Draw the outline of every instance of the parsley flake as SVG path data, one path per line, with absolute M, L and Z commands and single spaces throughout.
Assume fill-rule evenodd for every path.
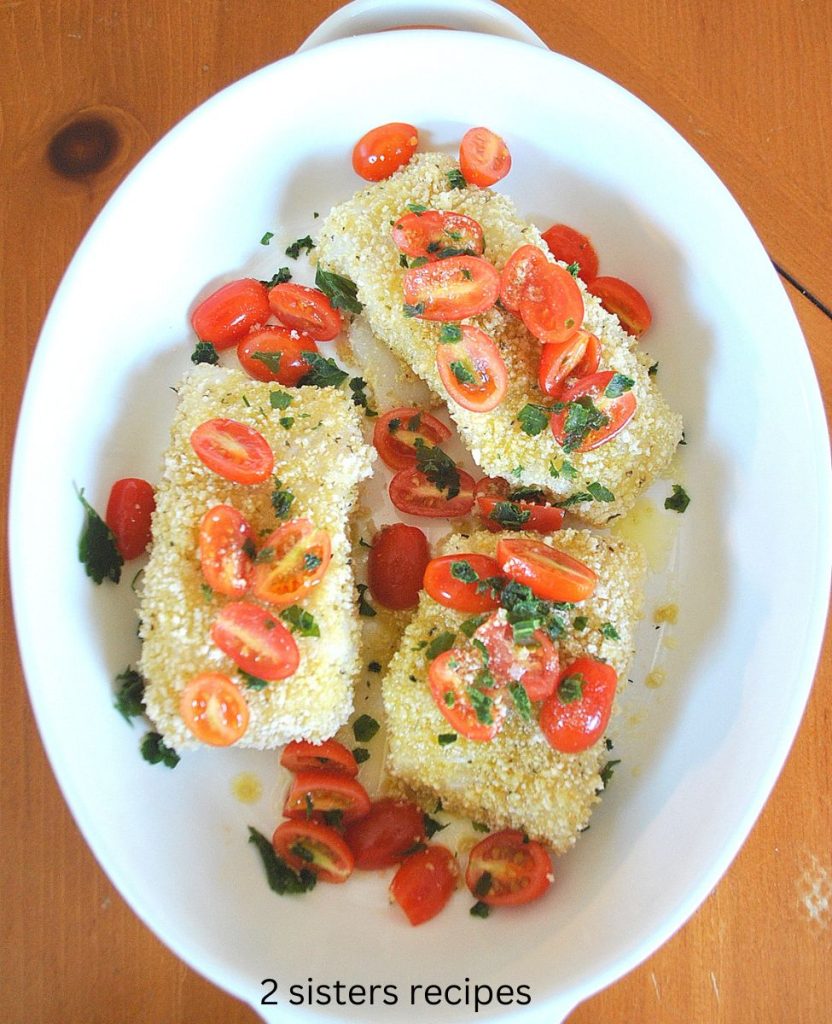
M 682 486 L 678 484 L 672 484 L 672 496 L 665 499 L 664 508 L 679 513 L 684 513 L 688 506 L 691 499 Z
M 446 177 L 451 190 L 463 190 L 467 188 L 468 184 L 465 178 L 460 170 L 455 168 L 450 170 L 446 173 Z
M 280 618 L 289 626 L 292 631 L 306 637 L 320 637 L 320 629 L 312 614 L 297 605 L 293 605 L 279 612 Z
M 327 297 L 336 309 L 341 309 L 354 314 L 362 313 L 363 307 L 357 296 L 357 287 L 353 281 L 346 277 L 323 269 L 318 266 L 315 277 L 315 284 Z
M 369 742 L 378 733 L 380 726 L 379 722 L 371 716 L 367 714 L 363 714 L 357 718 L 353 724 L 353 732 L 356 740 L 362 743 Z
M 140 673 L 128 666 L 125 671 L 116 676 L 115 682 L 118 686 L 115 703 L 115 707 L 126 721 L 132 725 L 131 718 L 139 716 L 144 713 L 143 697 L 144 693 L 145 681 Z
M 366 584 L 357 584 L 356 588 L 358 592 L 358 611 L 360 616 L 367 617 L 375 617 L 377 613 L 375 608 L 370 604 L 365 595 L 368 588 Z
M 455 640 L 455 633 L 448 631 L 442 631 L 428 644 L 425 650 L 425 655 L 428 660 L 432 660 L 452 648 Z
M 548 410 L 539 405 L 528 403 L 518 412 L 517 419 L 523 432 L 530 436 L 537 436 L 549 425 L 550 415 Z
M 417 468 L 432 483 L 441 491 L 446 491 L 448 499 L 452 499 L 460 493 L 460 476 L 456 465 L 450 457 L 439 447 L 426 444 L 422 437 L 417 437 L 414 442 Z
M 102 518 L 84 497 L 84 492 L 81 488 L 76 493 L 85 510 L 85 516 L 78 547 L 78 556 L 85 568 L 86 573 L 97 585 L 107 578 L 116 584 L 120 581 L 123 559 L 118 549 L 114 534 Z
M 219 361 L 219 356 L 215 347 L 211 342 L 198 340 L 190 357 L 192 362 L 197 365 L 204 363 L 211 365 L 216 365 Z
M 285 251 L 286 255 L 294 259 L 298 259 L 302 251 L 310 252 L 314 247 L 314 243 L 310 235 L 298 239 L 287 247 Z
M 260 855 L 270 888 L 279 895 L 303 893 L 314 888 L 316 881 L 316 875 L 307 869 L 296 872 L 285 863 L 275 852 L 270 840 L 253 827 L 249 827 L 249 840 L 257 849 Z
M 157 732 L 153 731 L 146 733 L 141 742 L 140 749 L 143 758 L 150 764 L 163 764 L 166 768 L 174 769 L 181 759 L 176 751 L 165 744 L 161 735 Z
M 299 380 L 299 386 L 336 387 L 343 383 L 350 375 L 346 372 L 341 370 L 332 358 L 325 357 L 315 351 L 304 352 L 303 359 L 310 367 L 310 371 Z

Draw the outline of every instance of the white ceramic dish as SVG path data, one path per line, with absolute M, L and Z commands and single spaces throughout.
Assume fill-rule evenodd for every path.
M 327 42 L 246 77 L 201 107 L 158 144 L 118 190 L 81 245 L 57 294 L 37 349 L 21 414 L 13 471 L 10 517 L 11 570 L 18 633 L 33 706 L 49 757 L 75 818 L 99 860 L 136 912 L 184 961 L 273 1020 L 459 1021 L 473 1019 L 473 1006 L 410 1000 L 410 985 L 529 985 L 531 1007 L 491 1004 L 476 1015 L 552 1021 L 644 959 L 682 924 L 716 883 L 750 830 L 788 753 L 811 685 L 826 611 L 830 561 L 828 442 L 815 377 L 793 313 L 761 244 L 724 187 L 690 147 L 654 113 L 601 75 L 542 48 L 534 35 L 498 7 L 480 1 L 452 6 L 478 32 L 406 31 Z M 189 755 L 174 772 L 149 768 L 137 754 L 138 737 L 111 708 L 112 677 L 135 658 L 133 597 L 128 578 L 119 588 L 91 586 L 75 558 L 80 516 L 73 481 L 102 507 L 112 479 L 128 474 L 155 479 L 176 397 L 168 389 L 189 364 L 188 306 L 209 284 L 286 261 L 257 243 L 266 229 L 287 242 L 316 229 L 312 211 L 324 211 L 359 187 L 347 159 L 355 140 L 371 125 L 401 118 L 421 126 L 425 146 L 453 151 L 465 127 L 485 122 L 507 137 L 515 167 L 501 186 L 540 224 L 563 218 L 593 235 L 606 271 L 628 277 L 650 294 L 656 315 L 648 347 L 659 361 L 662 388 L 687 421 L 684 481 L 693 499 L 680 534 L 675 569 L 681 613 L 673 649 L 662 654 L 669 683 L 658 693 L 641 688 L 646 658 L 652 656 L 649 622 L 634 691 L 642 724 L 622 736 L 618 775 L 577 850 L 559 862 L 557 882 L 546 901 L 481 922 L 468 916 L 466 896 L 430 925 L 413 930 L 387 908 L 380 879 L 367 876 L 293 900 L 271 895 L 245 831 L 249 823 L 268 833 L 276 821 L 271 756 L 230 750 Z M 449 22 L 438 4 L 364 3 L 343 10 L 318 38 L 388 22 Z M 330 983 L 395 985 L 396 1004 L 292 1007 L 289 985 Z M 266 780 L 265 799 L 248 808 L 231 796 L 230 779 L 247 768 Z M 278 983 L 274 1005 L 262 1005 L 270 977 Z

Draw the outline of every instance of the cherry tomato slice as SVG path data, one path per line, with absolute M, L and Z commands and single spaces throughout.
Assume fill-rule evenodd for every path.
M 406 514 L 434 518 L 452 518 L 467 515 L 474 506 L 474 481 L 471 476 L 458 468 L 459 484 L 459 492 L 453 497 L 448 497 L 448 490 L 441 490 L 416 468 L 399 470 L 391 479 L 388 490 L 389 497 L 397 509 Z
M 484 238 L 482 228 L 478 222 L 469 216 L 449 211 L 426 210 L 422 212 L 411 212 L 404 215 L 394 224 L 392 232 L 393 241 L 402 253 L 413 259 L 426 259 L 430 261 L 461 255 L 481 255 L 484 250 Z
M 571 378 L 581 379 L 597 372 L 600 359 L 600 343 L 598 337 L 582 329 L 577 331 L 568 341 L 559 344 L 547 343 L 541 347 L 538 380 L 541 391 L 552 397 L 557 397 Z
M 410 161 L 418 145 L 418 130 L 408 123 L 392 122 L 373 128 L 360 139 L 354 148 L 352 158 L 353 168 L 358 175 L 368 181 L 379 181 L 385 179 Z
M 295 773 L 311 769 L 320 769 L 342 773 L 350 777 L 358 775 L 359 767 L 351 751 L 335 739 L 328 739 L 319 744 L 306 740 L 298 740 L 287 743 L 280 757 L 280 764 L 289 771 Z
M 279 680 L 291 676 L 298 668 L 300 657 L 296 642 L 290 631 L 266 609 L 250 602 L 240 601 L 227 604 L 220 610 L 212 626 L 211 633 L 212 641 L 245 672 L 254 677 L 268 681 Z
M 125 561 L 129 561 L 143 554 L 151 540 L 151 525 L 152 515 L 155 509 L 155 493 L 151 484 L 140 478 L 123 478 L 113 483 L 109 497 L 105 517 L 105 522 L 114 535 L 119 552 Z
M 439 446 L 451 436 L 451 431 L 446 425 L 429 413 L 414 407 L 401 407 L 390 411 L 377 419 L 374 427 L 373 442 L 383 462 L 390 468 L 399 470 L 415 466 L 417 457 L 416 452 L 417 438 L 429 446 Z
M 345 824 L 359 819 L 370 811 L 370 799 L 364 787 L 356 780 L 340 772 L 311 769 L 299 772 L 294 776 L 285 800 L 283 811 L 284 816 L 293 819 L 322 820 L 336 812 L 338 819 Z
M 617 684 L 617 674 L 611 665 L 587 656 L 578 659 L 562 670 L 555 692 L 542 705 L 540 717 L 541 730 L 551 746 L 562 753 L 578 753 L 591 747 L 603 734 L 609 721 Z
M 431 661 L 428 674 L 429 687 L 436 706 L 455 732 L 473 741 L 484 742 L 492 740 L 501 729 L 507 714 L 507 708 L 500 695 L 490 686 L 482 686 L 480 674 L 484 667 L 480 653 L 461 648 L 453 648 L 442 653 Z
M 199 527 L 199 555 L 202 572 L 208 584 L 214 592 L 230 596 L 241 596 L 248 590 L 253 563 L 251 553 L 254 548 L 253 531 L 245 518 L 237 509 L 227 505 L 218 505 L 209 509 L 202 517 Z
M 467 131 L 461 140 L 459 154 L 460 170 L 467 183 L 482 187 L 489 187 L 506 176 L 511 168 L 511 157 L 507 146 L 502 138 L 486 127 L 475 127 Z
M 444 606 L 466 613 L 481 613 L 499 608 L 499 598 L 490 587 L 481 585 L 482 581 L 497 578 L 501 580 L 504 578 L 495 559 L 483 554 L 471 553 L 454 554 L 433 558 L 428 564 L 424 574 L 424 588 L 431 598 Z M 477 580 L 465 581 L 473 573 Z
M 540 897 L 548 888 L 552 879 L 552 864 L 548 853 L 542 844 L 527 837 L 519 830 L 506 829 L 489 835 L 479 842 L 470 852 L 465 877 L 467 887 L 480 901 L 492 906 L 509 906 L 526 904 Z
M 371 595 L 378 603 L 391 610 L 401 610 L 415 607 L 418 603 L 424 572 L 430 558 L 428 542 L 424 532 L 417 527 L 396 523 L 382 528 L 374 538 L 368 561 L 368 582 Z
M 245 734 L 249 721 L 249 709 L 241 689 L 226 675 L 215 672 L 206 672 L 196 676 L 187 683 L 181 695 L 179 711 L 185 725 L 199 741 L 207 745 L 223 747 L 233 745 Z
M 439 375 L 451 399 L 463 408 L 475 412 L 488 412 L 495 408 L 504 398 L 508 388 L 508 370 L 499 349 L 491 337 L 478 327 L 466 324 L 458 328 L 459 340 L 441 341 L 437 348 L 436 358 Z
M 331 341 L 340 333 L 342 325 L 340 314 L 323 292 L 318 289 L 293 283 L 282 283 L 274 286 L 268 293 L 268 301 L 271 310 L 281 323 L 289 327 L 305 333 L 316 341 Z
M 519 312 L 525 326 L 539 341 L 546 343 L 564 343 L 581 327 L 584 315 L 584 303 L 579 287 L 570 273 L 557 264 L 547 262 L 546 266 L 536 270 L 533 281 L 525 291 L 520 302 Z
M 252 332 L 237 344 L 237 356 L 243 369 L 254 379 L 267 382 L 273 381 L 288 387 L 297 386 L 300 380 L 310 372 L 311 366 L 304 358 L 304 353 L 318 352 L 317 344 L 311 336 L 297 330 L 280 326 L 271 326 Z
M 410 802 L 389 798 L 384 798 L 373 802 L 368 814 L 347 827 L 344 837 L 354 856 L 356 868 L 367 870 L 383 868 L 399 863 L 416 844 L 425 841 L 424 815 L 420 808 Z
M 500 302 L 510 312 L 519 313 L 520 303 L 527 291 L 533 284 L 538 272 L 549 264 L 542 250 L 534 245 L 528 244 L 520 247 L 509 257 L 500 275 Z
M 403 279 L 403 291 L 404 301 L 415 317 L 425 320 L 446 322 L 461 320 L 484 312 L 494 305 L 499 295 L 499 274 L 492 264 L 483 258 L 472 256 L 455 256 L 406 270 Z
M 522 684 L 530 700 L 539 702 L 552 694 L 558 681 L 559 665 L 559 653 L 544 630 L 534 630 L 530 643 L 518 644 L 514 638 L 514 630 L 504 612 L 497 612 L 480 625 L 473 634 L 473 638 L 483 644 L 488 654 L 488 667 L 497 685 Z
M 599 262 L 596 250 L 588 237 L 575 229 L 563 224 L 555 224 L 542 234 L 543 239 L 556 259 L 569 265 L 578 264 L 578 276 L 588 285 L 598 274 Z
M 608 398 L 606 391 L 616 374 L 611 371 L 605 371 L 581 379 L 558 396 L 563 408 L 552 413 L 550 424 L 555 440 L 567 452 L 585 452 L 595 449 L 613 439 L 631 420 L 636 410 L 637 401 L 632 389 Z M 584 432 L 574 433 L 571 414 L 572 403 L 583 408 L 580 422 L 584 421 L 583 412 L 590 404 L 602 417 L 598 427 Z
M 498 541 L 496 557 L 502 571 L 511 578 L 530 587 L 536 596 L 545 600 L 565 602 L 579 602 L 589 597 L 595 588 L 597 576 L 588 566 L 564 552 L 541 541 L 523 538 L 506 538 Z
M 588 286 L 588 290 L 599 298 L 604 309 L 616 315 L 625 331 L 636 338 L 640 338 L 652 323 L 652 314 L 648 304 L 640 292 L 631 285 L 618 278 L 605 276 L 595 278 Z
M 452 853 L 444 846 L 432 845 L 406 857 L 394 876 L 390 886 L 391 895 L 404 912 L 412 926 L 417 926 L 436 916 L 449 901 L 457 885 L 458 869 Z
M 521 488 L 513 492 L 508 482 L 502 478 L 483 477 L 476 485 L 475 496 L 477 507 L 487 529 L 493 532 L 499 532 L 507 529 L 548 533 L 558 531 L 562 526 L 565 514 L 564 510 L 546 502 L 542 493 Z
M 334 828 L 315 821 L 299 821 L 289 820 L 281 823 L 273 834 L 272 845 L 276 853 L 289 867 L 298 872 L 305 870 L 312 871 L 320 881 L 338 884 L 345 882 L 354 869 L 354 859 L 351 851 L 342 837 Z
M 249 278 L 229 282 L 222 286 L 199 303 L 194 310 L 191 317 L 192 326 L 199 339 L 212 343 L 218 351 L 233 346 L 252 329 L 265 323 L 271 315 L 266 288 L 260 281 Z
M 263 482 L 270 476 L 274 467 L 274 455 L 265 437 L 253 428 L 233 419 L 214 418 L 199 425 L 191 434 L 190 443 L 198 458 L 212 471 L 232 482 L 249 485 Z
M 316 527 L 307 519 L 296 519 L 281 525 L 267 538 L 256 556 L 252 574 L 252 591 L 258 598 L 282 608 L 292 604 L 303 597 L 323 578 L 331 559 L 331 542 L 327 531 Z

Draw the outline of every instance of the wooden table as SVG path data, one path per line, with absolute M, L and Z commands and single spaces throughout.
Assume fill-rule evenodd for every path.
M 127 171 L 172 125 L 207 97 L 246 73 L 291 52 L 339 3 L 335 0 L 140 0 L 1 0 L 0 5 L 0 165 L 2 169 L 0 290 L 5 352 L 2 407 L 3 479 L 7 478 L 16 413 L 32 351 L 49 302 L 80 238 Z M 681 132 L 713 167 L 744 208 L 777 266 L 805 333 L 828 403 L 832 390 L 832 4 L 825 0 L 585 0 L 581 3 L 511 0 L 506 3 L 554 49 L 596 68 L 642 98 Z M 615 1024 L 790 1022 L 813 1024 L 832 1019 L 832 758 L 832 649 L 827 642 L 808 710 L 786 767 L 753 833 L 721 883 L 685 927 L 641 967 L 572 1013 L 570 1024 L 606 1021 Z M 4 735 L 2 759 L 2 953 L 0 1016 L 6 1022 L 85 1024 L 142 1021 L 188 1024 L 254 1022 L 255 1014 L 183 966 L 133 915 L 94 861 L 62 801 L 36 732 L 19 667 L 4 575 L 2 669 Z M 80 119 L 101 119 L 118 132 L 79 139 L 59 133 Z

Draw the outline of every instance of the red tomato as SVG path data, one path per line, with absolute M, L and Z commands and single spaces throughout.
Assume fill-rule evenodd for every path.
M 215 672 L 206 672 L 196 676 L 187 683 L 181 695 L 179 709 L 184 724 L 200 742 L 213 746 L 231 746 L 245 734 L 249 721 L 249 709 L 241 689 L 226 675 Z
M 374 426 L 373 442 L 383 462 L 392 469 L 405 469 L 416 465 L 416 441 L 419 437 L 427 446 L 439 446 L 451 436 L 451 431 L 446 425 L 427 412 L 414 407 L 403 407 L 394 409 L 378 418 Z
M 491 263 L 481 257 L 469 256 L 457 256 L 408 269 L 403 276 L 403 290 L 404 302 L 414 311 L 413 315 L 420 319 L 445 322 L 461 320 L 484 312 L 494 304 L 499 296 L 499 274 Z
M 290 328 L 279 326 L 271 326 L 251 333 L 238 343 L 237 355 L 243 369 L 254 379 L 267 382 L 276 382 L 288 387 L 296 386 L 311 368 L 303 357 L 304 352 L 318 352 L 317 344 L 311 336 Z
M 416 468 L 399 470 L 390 481 L 388 491 L 390 499 L 397 509 L 406 514 L 435 518 L 452 518 L 466 515 L 471 511 L 474 501 L 474 481 L 471 476 L 458 468 L 459 484 L 459 492 L 451 499 L 446 490 L 441 490 Z
M 326 295 L 318 289 L 293 283 L 282 283 L 274 286 L 268 293 L 268 300 L 271 310 L 281 323 L 288 327 L 305 333 L 317 341 L 328 341 L 334 339 L 340 333 L 342 325 L 340 313 L 334 308 Z
M 424 815 L 421 809 L 412 803 L 391 798 L 384 798 L 374 802 L 366 816 L 348 826 L 344 837 L 355 858 L 356 867 L 367 870 L 389 867 L 401 861 L 408 851 L 425 839 Z
M 343 824 L 355 821 L 368 813 L 370 809 L 370 800 L 365 789 L 357 780 L 337 771 L 328 771 L 320 769 L 312 769 L 299 772 L 294 776 L 285 800 L 283 816 L 294 819 L 319 820 L 335 811 Z
M 261 282 L 248 278 L 228 282 L 199 303 L 192 313 L 191 320 L 194 331 L 201 340 L 211 342 L 218 351 L 234 345 L 253 328 L 264 324 L 271 315 L 266 288 Z
M 198 458 L 212 471 L 232 482 L 243 484 L 254 484 L 263 482 L 270 476 L 274 467 L 274 455 L 265 437 L 253 428 L 233 419 L 214 418 L 199 425 L 191 434 L 190 443 Z
M 242 601 L 228 603 L 219 611 L 211 630 L 212 641 L 245 672 L 260 679 L 271 681 L 286 678 L 296 672 L 299 662 L 299 651 L 291 632 L 265 609 L 253 603 Z
M 448 211 L 426 210 L 422 212 L 411 212 L 404 215 L 394 224 L 392 232 L 393 241 L 402 253 L 413 259 L 426 259 L 430 261 L 461 255 L 481 255 L 484 250 L 484 239 L 482 227 L 476 220 L 463 214 Z
M 429 547 L 426 536 L 420 528 L 396 523 L 382 528 L 374 538 L 368 561 L 368 581 L 371 594 L 378 603 L 389 609 L 398 610 L 413 608 L 418 604 L 424 573 L 430 557 Z
M 475 127 L 467 131 L 461 140 L 459 154 L 460 171 L 467 182 L 480 187 L 489 187 L 506 176 L 511 168 L 511 156 L 503 139 L 487 128 Z
M 548 853 L 541 843 L 530 839 L 520 830 L 507 829 L 488 835 L 470 851 L 465 877 L 467 887 L 480 901 L 492 906 L 522 905 L 537 899 L 548 889 L 552 879 L 552 864 Z
M 318 744 L 305 740 L 290 741 L 285 747 L 280 757 L 280 764 L 289 771 L 295 773 L 311 769 L 319 769 L 340 772 L 354 778 L 358 774 L 359 768 L 354 756 L 345 746 L 335 739 L 329 739 Z
M 470 740 L 484 742 L 492 740 L 501 729 L 507 714 L 507 708 L 500 695 L 490 686 L 483 686 L 479 681 L 484 665 L 480 654 L 469 649 L 453 648 L 442 653 L 430 662 L 428 677 L 429 687 L 437 708 L 455 731 Z
M 491 337 L 478 327 L 466 324 L 459 327 L 460 337 L 458 341 L 441 341 L 437 348 L 436 362 L 440 377 L 451 399 L 463 408 L 475 412 L 488 412 L 495 408 L 504 398 L 508 388 L 508 375 L 507 368 L 499 349 Z
M 266 540 L 256 556 L 252 573 L 252 590 L 257 597 L 279 607 L 289 606 L 304 596 L 322 580 L 331 559 L 331 542 L 327 531 L 316 527 L 307 519 L 295 519 L 278 527 Z
M 155 494 L 151 484 L 141 478 L 125 478 L 114 482 L 110 492 L 105 517 L 105 522 L 114 535 L 119 552 L 125 561 L 136 558 L 144 552 L 151 540 L 151 520 L 155 505 Z
M 390 893 L 414 926 L 421 924 L 437 915 L 449 901 L 457 885 L 458 869 L 452 853 L 444 846 L 432 845 L 405 858 L 391 882 Z
M 424 588 L 433 599 L 444 606 L 466 613 L 481 613 L 499 608 L 499 599 L 490 587 L 479 588 L 477 582 L 491 578 L 503 578 L 496 560 L 484 554 L 461 553 L 456 555 L 445 555 L 432 559 L 428 564 L 424 574 Z M 465 575 L 468 567 L 476 573 L 478 581 L 467 582 L 459 576 Z
M 552 748 L 564 753 L 578 753 L 591 747 L 603 734 L 609 721 L 617 684 L 617 676 L 613 666 L 587 656 L 578 659 L 562 670 L 555 693 L 546 700 L 541 708 L 540 727 Z
M 506 538 L 498 541 L 496 557 L 502 571 L 515 580 L 529 586 L 537 597 L 546 600 L 565 602 L 576 602 L 584 600 L 594 591 L 598 576 L 583 563 L 560 550 L 537 540 Z
M 335 829 L 315 821 L 299 821 L 289 820 L 281 823 L 273 833 L 272 844 L 275 852 L 289 867 L 298 872 L 305 870 L 313 871 L 319 880 L 332 883 L 344 883 L 354 870 L 354 858 L 345 841 Z
M 541 391 L 552 397 L 557 397 L 570 378 L 581 378 L 594 374 L 598 368 L 600 357 L 600 345 L 598 337 L 582 329 L 577 331 L 570 339 L 562 343 L 545 343 L 541 349 L 538 380 Z
M 605 395 L 606 390 L 615 375 L 613 371 L 605 371 L 581 379 L 559 395 L 559 401 L 563 407 L 558 411 L 553 412 L 550 421 L 552 432 L 557 443 L 567 452 L 585 452 L 595 449 L 615 437 L 631 420 L 637 407 L 637 401 L 632 389 L 610 398 Z M 581 436 L 570 434 L 570 402 L 583 404 L 582 400 L 589 400 L 605 419 L 601 425 Z
M 485 526 L 494 533 L 507 529 L 516 529 L 541 533 L 550 533 L 561 529 L 565 515 L 564 510 L 545 502 L 542 495 L 520 489 L 516 492 L 512 492 L 509 483 L 502 478 L 493 478 L 485 477 L 476 483 L 475 498 L 479 513 L 483 517 Z M 510 516 L 505 514 L 516 512 L 529 516 L 520 524 L 511 523 Z M 512 497 L 513 493 L 519 494 L 519 497 Z
M 212 591 L 229 596 L 240 596 L 248 590 L 253 563 L 251 553 L 254 548 L 253 531 L 244 516 L 232 506 L 219 505 L 211 508 L 202 516 L 199 528 L 199 555 L 202 572 Z
M 476 629 L 473 637 L 484 645 L 488 655 L 488 667 L 497 685 L 508 685 L 518 682 L 522 684 L 530 700 L 534 701 L 543 700 L 554 691 L 558 679 L 559 663 L 559 653 L 544 630 L 535 630 L 530 644 L 516 644 L 513 629 L 505 614 L 497 612 Z
M 588 286 L 588 290 L 599 298 L 604 309 L 618 316 L 621 325 L 627 333 L 638 338 L 651 326 L 652 314 L 649 306 L 639 291 L 625 281 L 614 277 L 605 276 L 595 278 Z
M 519 313 L 520 303 L 526 292 L 533 284 L 537 273 L 549 264 L 543 251 L 534 245 L 529 244 L 519 247 L 509 258 L 500 274 L 500 301 L 507 310 L 514 313 Z
M 587 236 L 564 224 L 555 224 L 541 235 L 555 258 L 569 265 L 578 264 L 578 276 L 587 284 L 597 276 L 599 264 L 597 253 L 591 241 Z
M 584 303 L 579 287 L 570 273 L 557 264 L 549 263 L 535 272 L 533 282 L 525 291 L 520 302 L 520 315 L 527 329 L 540 341 L 546 343 L 562 343 L 569 339 L 581 326 L 584 314 Z
M 416 150 L 418 143 L 418 130 L 410 124 L 393 122 L 376 127 L 365 134 L 354 147 L 352 158 L 352 164 L 356 174 L 369 181 L 378 181 L 388 177 L 401 167 L 408 163 Z

